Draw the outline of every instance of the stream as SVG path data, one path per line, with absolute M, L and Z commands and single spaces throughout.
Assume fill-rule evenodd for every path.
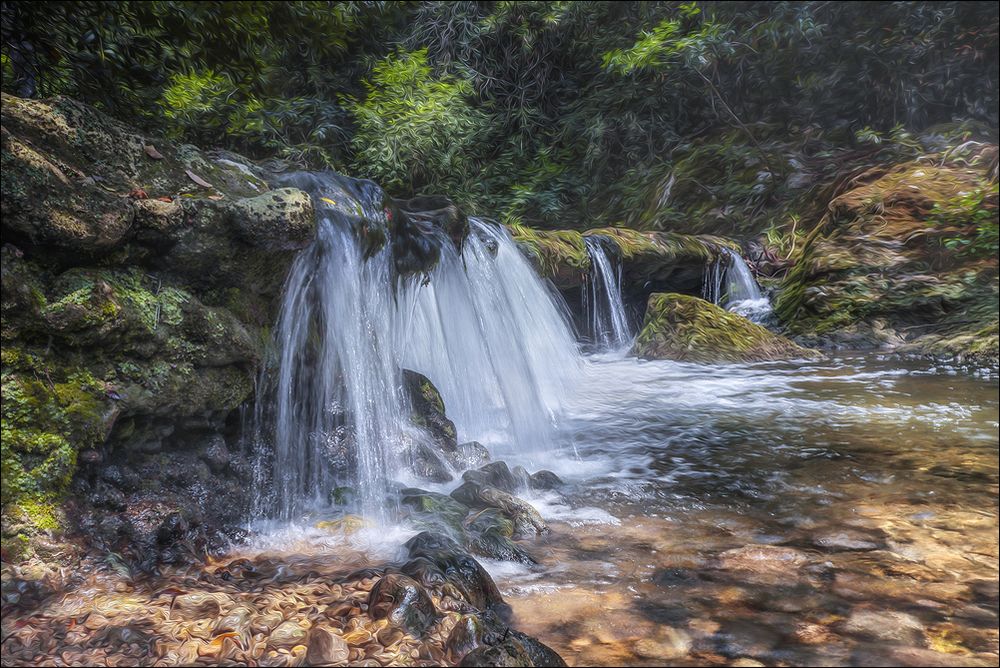
M 558 449 L 520 463 L 552 469 L 569 483 L 564 495 L 530 496 L 554 530 L 533 549 L 542 563 L 538 569 L 489 564 L 522 629 L 544 639 L 572 665 L 713 665 L 738 660 L 801 665 L 923 665 L 935 661 L 997 661 L 998 401 L 996 380 L 924 363 L 848 354 L 814 362 L 708 366 L 591 356 L 580 391 L 570 402 Z

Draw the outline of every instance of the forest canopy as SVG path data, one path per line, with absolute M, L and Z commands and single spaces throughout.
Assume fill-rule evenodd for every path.
M 777 216 L 774 205 L 800 172 L 823 173 L 830 161 L 924 152 L 935 139 L 996 138 L 998 95 L 998 5 L 993 2 L 891 3 L 773 2 L 156 2 L 3 2 L 3 90 L 24 97 L 70 96 L 170 138 L 376 179 L 395 197 L 431 192 L 447 195 L 473 212 L 543 227 L 585 228 L 611 223 L 664 230 L 690 217 L 693 197 L 717 203 L 714 216 L 735 228 L 761 230 Z

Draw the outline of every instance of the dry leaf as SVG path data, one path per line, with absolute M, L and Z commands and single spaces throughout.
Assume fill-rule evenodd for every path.
M 163 202 L 171 203 L 173 200 L 171 197 L 167 196 L 161 196 L 156 198 L 156 200 Z
M 336 202 L 334 200 L 324 197 L 319 197 L 322 201 L 334 206 L 336 206 Z
M 217 193 L 210 195 L 206 198 L 216 201 L 224 199 L 224 195 Z
M 195 183 L 200 186 L 206 188 L 212 188 L 213 186 L 208 182 L 196 174 L 189 170 L 185 170 L 186 175 Z
M 160 160 L 164 159 L 164 156 L 158 152 L 154 145 L 145 145 L 144 148 L 145 153 L 151 158 L 155 160 Z

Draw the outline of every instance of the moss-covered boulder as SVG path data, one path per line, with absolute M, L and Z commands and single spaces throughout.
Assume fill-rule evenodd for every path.
M 997 248 L 998 212 L 996 170 L 998 147 L 971 142 L 948 152 L 898 164 L 873 167 L 842 186 L 793 258 L 795 265 L 782 282 L 775 310 L 792 333 L 806 342 L 868 348 L 897 348 L 908 352 L 971 358 L 996 365 L 997 356 L 998 272 Z
M 561 291 L 581 287 L 589 273 L 591 262 L 585 240 L 589 237 L 598 237 L 621 262 L 625 292 L 641 292 L 647 288 L 692 291 L 700 290 L 705 267 L 715 260 L 724 246 L 738 251 L 738 245 L 724 238 L 705 235 L 688 235 L 671 232 L 646 232 L 623 227 L 604 227 L 581 232 L 573 230 L 540 230 L 521 225 L 511 225 L 509 229 L 514 239 L 542 276 L 550 279 Z
M 15 556 L 30 542 L 64 528 L 62 498 L 82 463 L 90 469 L 83 484 L 107 509 L 129 507 L 131 491 L 108 487 L 93 466 L 147 466 L 133 458 L 206 440 L 253 391 L 254 378 L 289 263 L 315 237 L 314 205 L 306 193 L 294 188 L 271 189 L 253 164 L 230 153 L 218 160 L 194 147 L 148 136 L 70 99 L 28 100 L 2 95 L 2 249 L 0 253 L 2 276 L 3 414 L 3 534 L 5 555 Z M 164 507 L 158 516 L 169 517 L 176 509 Z
M 650 296 L 643 326 L 634 345 L 633 354 L 645 359 L 667 359 L 681 361 L 710 363 L 721 362 L 746 362 L 815 356 L 815 352 L 804 348 L 744 318 L 696 297 L 670 293 L 655 293 Z

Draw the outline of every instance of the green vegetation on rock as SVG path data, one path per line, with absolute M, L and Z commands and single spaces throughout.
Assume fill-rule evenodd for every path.
M 746 362 L 815 356 L 815 352 L 804 348 L 744 318 L 696 297 L 669 293 L 654 293 L 649 298 L 645 320 L 632 350 L 637 356 L 648 359 L 668 359 L 693 362 Z

